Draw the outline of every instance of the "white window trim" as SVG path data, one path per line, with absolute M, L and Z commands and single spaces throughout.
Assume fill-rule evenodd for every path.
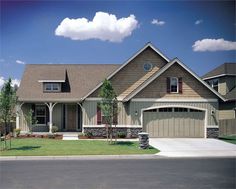
M 170 93 L 179 93 L 179 79 L 176 77 L 170 77 Z M 171 89 L 171 83 L 172 79 L 176 79 L 177 81 L 177 91 L 176 92 L 172 92 Z
M 43 89 L 44 87 L 44 92 L 60 92 L 61 90 L 61 83 L 44 83 L 43 86 L 44 84 Z M 57 84 L 59 86 L 58 90 L 53 90 L 53 84 Z M 46 85 L 48 85 L 49 84 L 51 89 L 49 90 L 47 90 Z

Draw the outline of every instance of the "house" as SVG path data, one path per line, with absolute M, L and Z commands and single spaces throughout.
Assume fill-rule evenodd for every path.
M 211 87 L 222 95 L 226 100 L 225 102 L 220 101 L 219 106 L 219 118 L 220 120 L 225 119 L 235 119 L 236 117 L 236 63 L 224 63 L 213 70 L 207 73 L 203 76 L 203 80 L 207 82 Z
M 225 99 L 178 59 L 169 60 L 164 54 L 150 43 L 147 44 L 123 64 L 119 65 L 106 64 L 106 65 L 79 64 L 71 65 L 66 64 L 62 65 L 57 64 L 45 65 L 35 64 L 26 66 L 20 86 L 17 92 L 19 102 L 16 126 L 23 131 L 28 131 L 28 126 L 25 120 L 25 116 L 30 109 L 33 109 L 34 115 L 38 121 L 34 128 L 34 131 L 51 131 L 52 125 L 56 125 L 60 131 L 74 131 L 91 132 L 95 136 L 103 136 L 106 132 L 103 116 L 98 105 L 101 99 L 98 94 L 102 84 L 102 81 L 106 78 L 110 80 L 118 97 L 119 114 L 118 114 L 116 126 L 118 131 L 126 132 L 127 136 L 136 137 L 140 131 L 147 131 L 151 137 L 196 137 L 205 138 L 217 134 L 219 116 L 218 118 L 219 103 L 224 101 Z

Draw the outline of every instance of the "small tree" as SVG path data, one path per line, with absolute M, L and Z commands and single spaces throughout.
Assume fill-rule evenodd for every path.
M 16 94 L 16 90 L 12 87 L 11 78 L 9 78 L 4 84 L 4 85 L 1 90 L 0 97 L 0 117 L 1 119 L 4 123 L 4 149 L 7 149 L 7 145 L 6 140 L 7 131 L 9 131 L 10 135 L 10 149 L 11 147 L 11 125 L 10 123 L 13 118 L 15 115 L 15 107 L 17 100 Z
M 106 124 L 107 132 L 107 139 L 110 138 L 110 142 L 112 142 L 113 131 L 112 127 L 114 118 L 117 114 L 117 97 L 115 92 L 110 81 L 106 79 L 105 79 L 101 88 L 100 93 L 99 91 L 99 96 L 103 98 L 102 99 L 100 103 L 100 107 L 102 112 L 104 116 L 103 117 Z
M 25 115 L 25 119 L 29 128 L 29 133 L 32 134 L 33 130 L 33 126 L 38 122 L 35 116 L 33 116 L 33 111 L 31 108 L 28 113 Z

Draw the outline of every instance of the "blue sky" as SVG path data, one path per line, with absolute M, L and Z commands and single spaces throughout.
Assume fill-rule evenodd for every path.
M 50 64 L 59 63 L 72 64 L 105 63 L 103 64 L 116 63 L 121 64 L 129 58 L 138 50 L 150 41 L 170 59 L 177 57 L 191 69 L 198 74 L 202 75 L 217 66 L 225 62 L 235 62 L 235 27 L 236 25 L 234 9 L 235 5 L 234 1 L 228 2 L 208 1 L 210 2 L 178 1 L 111 1 L 15 1 L 1 1 L 1 26 L 0 69 L 0 78 L 5 79 L 9 77 L 20 80 L 26 64 Z M 120 26 L 114 31 L 94 29 L 90 32 L 89 25 L 83 34 L 83 28 L 77 28 L 79 31 L 72 32 L 68 30 L 67 25 L 61 26 L 61 31 L 59 35 L 55 35 L 55 31 L 65 18 L 70 18 L 66 21 L 75 29 L 71 19 L 85 18 L 91 22 L 97 12 L 103 12 L 105 15 L 104 19 L 109 18 L 110 14 L 115 15 L 117 20 L 121 18 L 126 19 L 123 24 L 127 32 L 123 34 Z M 104 27 L 108 29 L 112 23 L 117 24 L 115 21 L 110 23 L 106 21 Z M 73 34 L 78 40 L 73 40 L 69 36 Z M 197 40 L 197 50 L 192 47 Z M 81 40 L 85 34 L 87 40 Z M 120 37 L 119 39 L 114 39 L 114 35 Z

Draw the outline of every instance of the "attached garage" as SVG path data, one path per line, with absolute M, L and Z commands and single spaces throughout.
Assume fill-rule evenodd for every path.
M 150 137 L 175 138 L 204 138 L 205 112 L 205 111 L 192 108 L 178 107 L 160 107 L 162 108 L 149 109 L 143 111 L 143 130 L 149 133 Z

